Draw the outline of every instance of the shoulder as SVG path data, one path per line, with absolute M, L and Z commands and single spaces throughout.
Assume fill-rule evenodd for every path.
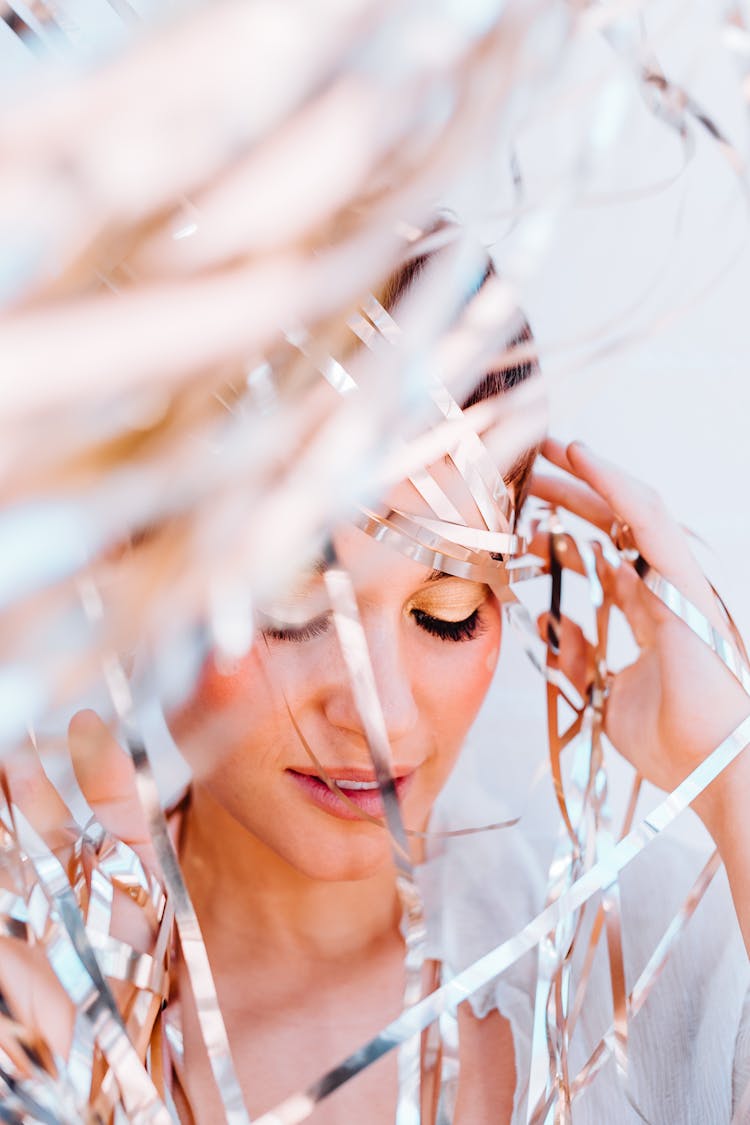
M 729 1121 L 732 1115 L 735 1058 L 750 975 L 747 958 L 723 867 L 710 867 L 708 850 L 698 851 L 667 837 L 654 840 L 622 875 L 623 950 L 628 991 L 636 1000 L 629 1023 L 630 1048 L 634 1060 L 632 1087 L 645 1114 L 653 1120 L 665 1120 L 665 1107 L 671 1107 L 676 1119 L 686 1122 Z
M 708 852 L 665 836 L 652 840 L 621 874 L 615 892 L 615 928 L 621 935 L 626 991 L 638 1000 L 626 1027 L 630 1094 L 649 1121 L 703 1124 L 707 1121 L 729 1121 L 744 1071 L 750 1076 L 750 1007 L 744 1004 L 750 978 L 747 959 L 723 869 L 706 870 Z M 428 890 L 434 949 L 451 975 L 512 936 L 543 909 L 556 828 L 551 819 L 549 832 L 530 833 L 524 826 L 452 839 L 435 845 Z M 474 1011 L 479 1017 L 497 1008 L 512 1024 L 519 1068 L 526 1065 L 532 1030 L 538 954 L 533 950 L 492 986 L 473 998 Z M 603 931 L 589 976 L 573 1056 L 582 1066 L 612 1024 L 612 977 L 606 935 Z M 617 1121 L 636 1120 L 612 1059 L 581 1101 L 581 1121 L 586 1122 L 610 1099 L 619 1106 Z M 586 953 L 600 898 L 593 899 L 587 911 L 572 966 L 574 990 L 585 984 Z M 488 812 L 482 799 L 465 786 L 458 819 L 475 824 Z M 436 824 L 458 823 L 454 814 Z M 473 811 L 467 821 L 467 800 Z

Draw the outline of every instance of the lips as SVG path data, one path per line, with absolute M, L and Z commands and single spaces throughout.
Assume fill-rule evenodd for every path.
M 333 793 L 320 777 L 311 773 L 289 769 L 285 772 L 308 799 L 318 807 L 330 814 L 345 820 L 361 820 L 359 813 L 378 818 L 384 818 L 384 809 L 380 790 L 372 771 L 352 769 L 332 771 L 329 775 L 354 808 L 345 801 L 337 793 Z M 401 772 L 394 779 L 397 798 L 401 802 L 413 776 L 413 772 Z

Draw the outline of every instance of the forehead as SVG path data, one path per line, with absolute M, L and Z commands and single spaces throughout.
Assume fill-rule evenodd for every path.
M 339 529 L 332 539 L 338 560 L 351 574 L 358 588 L 363 591 L 370 584 L 386 583 L 395 591 L 407 587 L 415 587 L 445 576 L 442 571 L 436 571 L 430 566 L 406 557 L 392 545 L 378 541 L 356 527 L 346 526 Z M 381 498 L 378 509 L 387 513 L 389 509 L 407 515 L 435 519 L 435 512 L 428 501 L 431 487 L 436 488 L 455 510 L 454 520 L 463 522 L 467 527 L 484 530 L 486 525 L 466 483 L 449 457 L 430 465 L 428 479 L 422 474 L 416 478 L 416 484 L 409 480 L 402 481 Z M 316 569 L 320 572 L 326 568 L 321 562 Z
M 451 459 L 447 456 L 432 465 L 412 480 L 403 481 L 389 491 L 383 500 L 385 506 L 400 512 L 434 519 L 436 514 L 430 504 L 432 490 L 436 489 L 449 503 L 456 513 L 450 522 L 458 522 L 459 518 L 467 527 L 484 530 L 487 526 L 465 480 Z M 513 485 L 507 485 L 511 501 L 515 500 Z

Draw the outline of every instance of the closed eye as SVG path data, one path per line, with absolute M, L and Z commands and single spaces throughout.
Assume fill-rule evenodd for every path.
M 330 622 L 330 614 L 326 613 L 299 626 L 286 626 L 271 624 L 264 625 L 262 631 L 264 636 L 269 639 L 299 643 L 310 640 L 327 632 Z
M 480 613 L 480 607 L 476 608 L 467 618 L 457 621 L 449 621 L 434 617 L 417 608 L 412 608 L 410 612 L 415 621 L 420 628 L 431 635 L 445 641 L 461 642 L 470 641 L 484 632 L 484 628 Z

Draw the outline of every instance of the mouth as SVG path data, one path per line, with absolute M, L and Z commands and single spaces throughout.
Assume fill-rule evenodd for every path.
M 380 788 L 372 770 L 332 770 L 328 775 L 342 794 L 352 804 L 345 802 L 339 794 L 332 791 L 321 777 L 312 773 L 288 769 L 287 773 L 307 798 L 318 807 L 332 815 L 345 820 L 361 820 L 359 813 L 380 819 L 385 815 Z M 413 771 L 395 771 L 394 784 L 397 798 L 401 803 L 414 775 Z

